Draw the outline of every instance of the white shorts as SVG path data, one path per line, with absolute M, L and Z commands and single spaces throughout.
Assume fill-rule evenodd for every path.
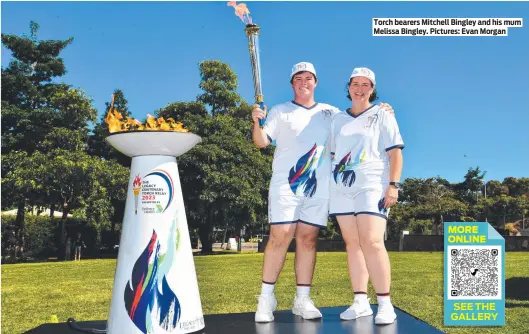
M 331 216 L 350 215 L 369 214 L 381 217 L 387 220 L 390 209 L 383 207 L 384 196 L 388 186 L 378 185 L 376 186 L 364 187 L 353 187 L 351 193 L 342 193 L 335 191 L 331 191 L 330 196 L 330 208 L 329 212 Z
M 306 224 L 321 227 L 326 227 L 328 222 L 329 206 L 329 199 L 304 197 L 298 196 L 270 196 L 268 205 L 269 213 L 269 222 L 272 224 L 284 224 L 295 223 L 299 221 Z

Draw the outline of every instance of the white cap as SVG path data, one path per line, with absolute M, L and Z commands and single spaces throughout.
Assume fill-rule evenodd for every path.
M 293 76 L 298 73 L 301 72 L 309 72 L 313 74 L 316 78 L 316 71 L 313 65 L 313 64 L 306 62 L 301 62 L 296 64 L 292 67 L 291 76 L 290 80 L 292 80 Z
M 354 69 L 350 77 L 350 79 L 354 78 L 355 77 L 365 77 L 369 79 L 373 84 L 374 85 L 376 84 L 374 72 L 367 68 L 363 67 L 359 68 L 354 68 Z

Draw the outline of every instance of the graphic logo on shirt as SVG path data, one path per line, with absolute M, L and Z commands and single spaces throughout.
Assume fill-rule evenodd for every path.
M 332 116 L 332 109 L 325 109 L 320 111 L 323 113 L 324 117 L 324 119 L 328 119 L 326 118 Z
M 378 208 L 380 213 L 387 215 L 387 207 L 386 209 L 383 205 L 384 199 L 383 197 L 378 203 Z
M 355 159 L 351 162 L 351 151 L 343 158 L 341 160 L 335 167 L 333 173 L 334 179 L 337 184 L 340 182 L 346 187 L 350 187 L 354 184 L 356 177 L 353 167 L 361 163 L 365 160 L 365 152 L 360 151 L 357 155 Z
M 317 187 L 316 170 L 323 160 L 322 156 L 325 154 L 326 146 L 327 145 L 319 146 L 316 143 L 312 148 L 298 160 L 295 166 L 290 169 L 288 181 L 291 189 L 295 195 L 299 196 L 303 195 L 308 197 L 312 197 L 316 191 Z
M 367 124 L 366 122 L 365 128 L 369 128 L 373 126 L 372 125 L 378 120 L 378 116 L 376 113 L 375 115 L 369 116 L 368 119 Z

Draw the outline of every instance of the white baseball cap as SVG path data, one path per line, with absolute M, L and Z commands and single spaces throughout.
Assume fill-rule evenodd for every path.
M 376 84 L 374 72 L 369 69 L 364 67 L 359 67 L 361 68 L 354 68 L 354 69 L 350 77 L 350 79 L 354 78 L 355 77 L 365 77 L 369 79 L 373 84 L 374 85 Z
M 301 62 L 296 64 L 292 67 L 291 76 L 290 81 L 294 76 L 294 75 L 300 72 L 309 72 L 313 74 L 316 79 L 316 71 L 313 65 L 314 64 L 312 64 L 308 62 Z

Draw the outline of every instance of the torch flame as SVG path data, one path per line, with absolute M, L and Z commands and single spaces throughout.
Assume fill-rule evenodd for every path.
M 151 130 L 156 130 L 180 132 L 189 132 L 189 130 L 185 129 L 181 122 L 177 122 L 172 118 L 168 118 L 166 122 L 163 117 L 156 118 L 148 114 L 148 118 L 145 125 L 138 120 L 128 117 L 124 120 L 122 115 L 117 110 L 111 106 L 105 120 L 108 125 L 109 133 L 130 131 Z
M 109 126 L 109 132 L 111 133 L 122 130 L 121 129 L 121 125 L 122 115 L 116 110 L 112 108 L 111 107 L 105 119 L 105 121 Z
M 247 7 L 245 3 L 236 4 L 236 1 L 231 1 L 226 5 L 234 7 L 236 16 L 237 16 L 246 24 L 252 24 L 252 20 L 250 16 L 250 12 Z
M 141 185 L 141 179 L 139 175 L 139 173 L 134 179 L 133 183 L 133 187 L 140 187 Z

